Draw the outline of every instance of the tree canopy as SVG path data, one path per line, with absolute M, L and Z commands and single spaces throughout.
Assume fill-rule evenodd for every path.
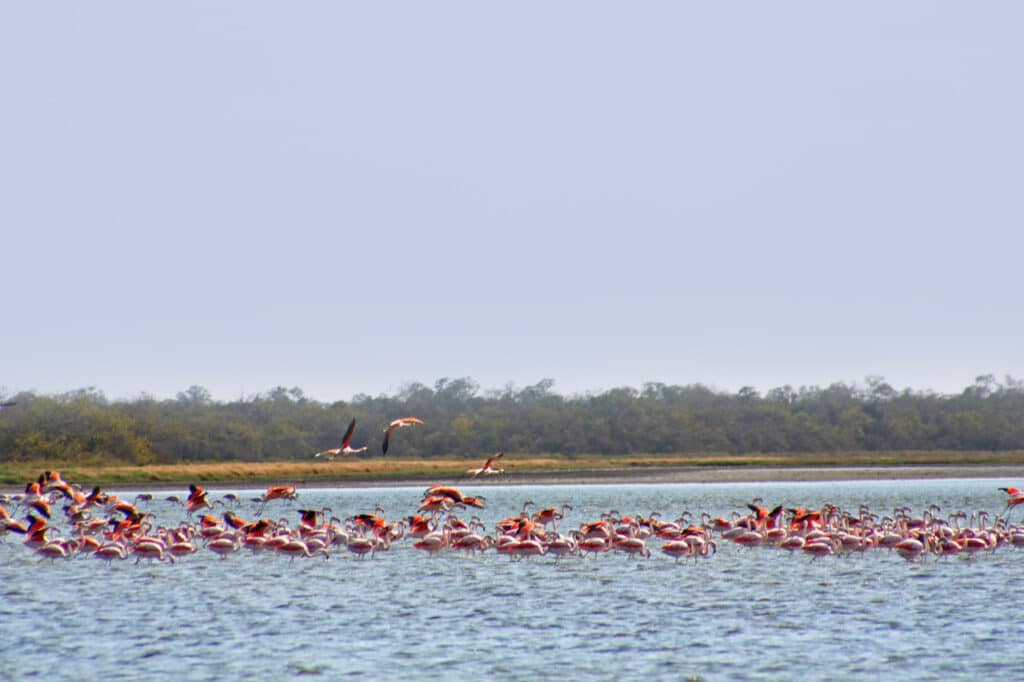
M 355 395 L 351 401 L 324 403 L 308 398 L 300 388 L 275 387 L 267 392 L 229 402 L 217 402 L 203 386 L 190 386 L 172 399 L 160 400 L 146 396 L 113 402 L 91 387 L 53 396 L 24 392 L 0 397 L 15 404 L 0 412 L 0 461 L 123 462 L 141 464 L 213 460 L 275 461 L 307 458 L 319 450 L 337 446 L 350 419 L 358 420 L 352 446 L 369 445 L 366 456 L 379 456 L 384 427 L 396 417 L 417 416 L 427 424 L 398 433 L 388 456 L 419 458 L 450 456 L 476 457 L 496 451 L 574 455 L 829 452 L 914 450 L 999 451 L 1024 449 L 1024 381 L 984 375 L 955 395 L 894 389 L 880 377 L 868 377 L 863 385 L 834 383 L 823 388 L 781 386 L 762 394 L 749 386 L 730 394 L 703 386 L 651 383 L 568 397 L 555 393 L 551 378 L 520 388 L 512 385 L 485 391 L 470 377 L 438 379 L 432 387 L 411 382 L 392 395 Z

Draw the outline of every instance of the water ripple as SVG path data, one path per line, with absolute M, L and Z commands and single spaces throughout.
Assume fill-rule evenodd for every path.
M 1024 589 L 1023 554 L 1007 548 L 977 557 L 909 565 L 893 553 L 815 560 L 771 550 L 747 550 L 721 543 L 718 554 L 701 564 L 680 565 L 662 555 L 640 560 L 610 554 L 557 562 L 547 559 L 515 561 L 492 552 L 474 557 L 429 557 L 400 544 L 373 559 L 356 560 L 337 553 L 328 561 L 245 555 L 224 560 L 203 551 L 174 565 L 91 561 L 39 562 L 14 541 L 0 544 L 0 679 L 81 679 L 80 668 L 96 679 L 276 679 L 302 676 L 324 679 L 545 679 L 803 679 L 1024 679 L 1024 663 L 1016 652 L 1024 624 L 1005 616 L 1007 596 Z M 879 509 L 953 499 L 960 508 L 982 508 L 995 486 L 991 480 L 885 484 L 818 484 L 549 487 L 489 489 L 481 518 L 489 525 L 528 498 L 573 503 L 575 520 L 593 517 L 605 510 L 700 509 L 723 516 L 758 494 L 788 504 L 814 504 L 825 499 L 851 508 L 864 501 Z M 394 517 L 413 509 L 421 490 L 395 489 L 371 491 L 303 491 L 305 506 L 330 506 L 337 513 L 355 513 L 380 504 Z

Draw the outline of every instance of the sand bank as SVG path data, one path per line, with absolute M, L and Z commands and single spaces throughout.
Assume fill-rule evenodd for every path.
M 442 480 L 422 478 L 412 478 L 397 480 L 368 480 L 310 481 L 305 487 L 339 487 L 343 488 L 421 486 L 442 483 L 468 487 L 477 486 L 522 485 L 576 485 L 762 482 L 772 481 L 787 482 L 935 479 L 948 478 L 994 478 L 1006 481 L 1008 485 L 1024 483 L 1024 466 L 951 466 L 929 465 L 925 466 L 861 467 L 671 467 L 605 469 L 538 472 L 515 472 L 484 478 L 464 478 L 456 480 Z M 206 487 L 216 487 L 214 483 L 205 483 Z

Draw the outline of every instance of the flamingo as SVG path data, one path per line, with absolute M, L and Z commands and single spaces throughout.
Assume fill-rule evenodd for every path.
M 366 554 L 372 555 L 378 548 L 378 540 L 375 538 L 371 538 L 360 536 L 350 537 L 346 545 L 347 550 L 361 558 L 365 558 Z
M 222 559 L 226 559 L 228 555 L 235 553 L 241 549 L 241 541 L 237 536 L 228 533 L 224 533 L 207 543 L 206 548 L 220 555 Z
M 315 550 L 311 550 L 309 546 L 301 540 L 296 539 L 292 539 L 275 548 L 277 551 L 290 557 L 292 561 L 298 556 L 311 557 L 321 553 L 325 556 L 325 560 L 329 560 L 329 554 L 325 548 L 319 547 Z
M 417 509 L 417 511 L 424 512 L 446 512 L 451 510 L 455 505 L 450 498 L 443 496 L 430 496 L 425 499 Z
M 48 542 L 35 550 L 41 557 L 49 559 L 55 559 L 60 558 L 67 559 L 77 547 L 77 543 L 70 543 L 63 539 L 57 539 Z
M 483 536 L 477 533 L 468 533 L 451 542 L 452 549 L 470 552 L 484 551 L 493 545 L 494 539 L 489 536 Z
M 240 530 L 245 526 L 250 525 L 245 520 L 235 514 L 230 510 L 223 512 L 222 517 L 226 525 L 235 530 Z
M 437 554 L 446 548 L 449 543 L 449 533 L 446 529 L 442 531 L 434 531 L 426 535 L 420 540 L 413 544 L 414 549 L 425 551 L 432 556 Z
M 210 540 L 220 537 L 225 532 L 226 528 L 216 516 L 205 514 L 199 521 L 200 526 L 199 535 L 205 539 Z
M 462 505 L 471 507 L 480 508 L 484 508 L 485 504 L 486 498 L 482 496 L 465 496 L 462 501 Z
M 546 551 L 558 558 L 571 554 L 578 554 L 579 550 L 577 542 L 573 537 L 564 535 L 560 533 L 554 533 L 553 535 L 546 538 L 545 543 Z
M 260 504 L 256 512 L 256 516 L 261 516 L 267 502 L 277 499 L 295 500 L 297 497 L 297 491 L 295 486 L 270 486 L 267 490 L 260 498 Z
M 549 522 L 552 526 L 552 530 L 557 531 L 556 524 L 557 520 L 564 518 L 564 512 L 572 509 L 571 505 L 565 503 L 558 507 L 553 507 L 540 510 L 533 515 L 533 520 L 546 526 Z
M 998 488 L 1007 494 L 1007 502 L 1005 511 L 1007 520 L 1009 518 L 1009 514 L 1013 507 L 1024 503 L 1024 492 L 1015 487 Z
M 762 533 L 755 531 L 744 531 L 744 532 L 734 537 L 730 538 L 732 542 L 747 547 L 754 547 L 762 545 L 765 541 L 765 537 Z
M 675 540 L 666 542 L 661 546 L 660 551 L 669 556 L 675 558 L 677 563 L 684 558 L 690 556 L 692 549 L 691 545 L 687 542 L 683 540 Z
M 198 552 L 198 547 L 193 540 L 194 534 L 191 528 L 185 527 L 173 530 L 170 534 L 170 542 L 168 550 L 172 556 L 179 557 Z
M 76 492 L 68 483 L 63 480 L 59 471 L 45 471 L 40 478 L 40 483 L 42 487 L 42 492 L 46 493 L 58 491 L 68 499 L 77 500 Z
M 589 554 L 594 554 L 606 552 L 610 550 L 612 545 L 612 541 L 610 537 L 595 537 L 584 537 L 577 540 L 577 547 L 581 552 Z
M 51 518 L 51 511 L 50 506 L 46 499 L 42 498 L 33 501 L 26 506 L 28 506 L 36 511 L 41 515 L 47 519 Z
M 481 474 L 488 475 L 492 475 L 504 473 L 504 469 L 495 469 L 493 466 L 494 461 L 504 456 L 504 452 L 497 452 L 487 459 L 481 467 L 467 470 L 466 474 L 476 477 Z
M 440 484 L 434 484 L 427 489 L 424 494 L 424 499 L 431 497 L 444 497 L 448 498 L 454 503 L 463 503 L 465 498 L 464 494 L 457 488 Z
M 326 515 L 332 512 L 331 508 L 324 506 L 320 510 L 304 509 L 297 510 L 300 516 L 299 526 L 314 530 L 318 525 L 318 515 L 326 524 Z
M 80 554 L 90 554 L 94 553 L 96 549 L 100 547 L 101 543 L 93 537 L 80 537 L 77 541 L 77 547 L 75 551 Z
M 357 419 L 353 418 L 348 427 L 342 440 L 341 446 L 334 448 L 321 451 L 314 454 L 314 457 L 324 457 L 329 460 L 333 460 L 334 457 L 341 455 L 351 455 L 360 453 L 367 450 L 367 446 L 356 448 L 351 448 L 351 441 L 354 431 Z
M 757 528 L 764 530 L 775 528 L 778 517 L 784 510 L 783 506 L 779 505 L 770 510 L 762 505 L 755 503 L 760 500 L 757 498 L 754 503 L 746 505 L 753 512 Z
M 910 562 L 915 562 L 921 558 L 926 552 L 930 551 L 933 547 L 931 536 L 926 534 L 920 539 L 909 537 L 892 546 L 901 557 Z
M 205 489 L 194 484 L 190 484 L 189 489 L 190 493 L 184 505 L 187 513 L 189 515 L 198 510 L 204 508 L 212 509 L 214 505 L 207 500 L 207 493 Z M 220 503 L 219 499 L 217 502 Z
M 822 538 L 817 540 L 805 543 L 801 549 L 812 556 L 813 561 L 823 556 L 827 556 L 835 554 L 835 550 L 839 540 Z
M 614 539 L 612 549 L 616 551 L 624 552 L 631 558 L 636 555 L 643 556 L 649 558 L 651 555 L 650 549 L 646 547 L 645 540 L 639 537 L 625 536 L 619 536 Z
M 94 550 L 93 556 L 101 560 L 106 561 L 108 565 L 115 559 L 122 560 L 127 559 L 127 550 L 123 543 L 119 541 L 115 541 L 110 543 L 101 545 Z
M 384 431 L 384 437 L 382 445 L 382 454 L 387 454 L 388 449 L 392 432 L 397 429 L 419 425 L 423 425 L 426 423 L 417 417 L 404 417 L 392 421 Z
M 526 539 L 522 540 L 514 540 L 505 547 L 504 551 L 509 554 L 518 558 L 536 556 L 541 556 L 546 552 L 546 548 L 539 540 L 533 539 Z
M 164 561 L 166 560 L 173 564 L 175 560 L 174 556 L 167 551 L 164 543 L 152 538 L 148 538 L 135 543 L 130 552 L 136 556 L 136 565 L 143 559 Z

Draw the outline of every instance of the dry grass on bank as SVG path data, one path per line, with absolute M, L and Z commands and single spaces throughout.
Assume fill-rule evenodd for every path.
M 406 480 L 458 479 L 464 477 L 468 468 L 481 465 L 477 459 L 428 459 L 357 458 L 336 461 L 220 462 L 166 464 L 142 466 L 37 462 L 11 462 L 0 464 L 0 484 L 21 485 L 48 469 L 60 469 L 65 479 L 82 485 L 113 484 L 171 485 L 204 482 L 271 484 L 295 482 L 384 482 Z M 500 463 L 509 475 L 539 475 L 569 472 L 620 472 L 628 475 L 628 471 L 691 468 L 796 467 L 975 466 L 1024 465 L 1024 451 L 1002 452 L 978 452 L 916 451 L 888 453 L 837 453 L 645 456 L 599 456 L 507 455 Z

